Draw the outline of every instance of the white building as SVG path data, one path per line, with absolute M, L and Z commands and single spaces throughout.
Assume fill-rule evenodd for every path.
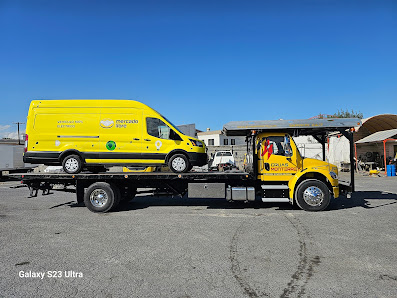
M 197 138 L 203 141 L 206 145 L 207 146 L 230 146 L 241 145 L 245 145 L 245 137 L 237 136 L 225 136 L 221 134 L 221 130 L 217 130 L 213 131 L 208 130 L 205 132 L 198 132 L 197 134 Z

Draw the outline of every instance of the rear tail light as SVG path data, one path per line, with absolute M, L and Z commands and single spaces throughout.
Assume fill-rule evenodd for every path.
M 25 146 L 24 151 L 26 154 L 28 147 L 28 134 L 26 134 L 25 139 Z

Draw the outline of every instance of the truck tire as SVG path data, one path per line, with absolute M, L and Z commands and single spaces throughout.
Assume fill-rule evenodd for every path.
M 97 182 L 90 185 L 87 189 L 84 196 L 84 201 L 85 205 L 90 211 L 95 212 L 107 212 L 117 207 L 119 203 L 120 199 L 120 192 L 118 188 L 108 183 L 104 182 Z
M 83 168 L 83 163 L 81 157 L 75 154 L 73 154 L 65 157 L 62 162 L 63 169 L 66 173 L 71 174 L 76 174 L 80 172 Z
M 190 164 L 188 158 L 183 154 L 174 154 L 170 159 L 168 163 L 169 168 L 175 173 L 184 173 L 190 170 L 189 169 Z
M 296 191 L 295 198 L 297 205 L 302 209 L 306 211 L 321 211 L 327 208 L 330 202 L 331 195 L 329 190 L 326 184 L 319 180 L 313 179 L 309 179 L 311 180 L 306 180 L 299 184 Z

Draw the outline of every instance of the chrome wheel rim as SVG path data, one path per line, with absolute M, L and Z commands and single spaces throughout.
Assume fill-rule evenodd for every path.
M 185 170 L 187 165 L 186 164 L 185 160 L 181 157 L 176 157 L 172 162 L 172 166 L 176 171 L 181 172 Z
M 92 191 L 90 195 L 90 201 L 93 206 L 98 208 L 102 207 L 106 204 L 108 200 L 108 196 L 106 192 L 102 189 L 96 189 Z
M 79 167 L 79 161 L 75 158 L 68 158 L 65 163 L 65 168 L 67 171 L 72 173 L 77 171 Z
M 311 206 L 320 206 L 324 199 L 324 195 L 323 191 L 319 188 L 315 186 L 311 186 L 307 188 L 306 188 L 303 194 L 303 198 L 306 203 Z

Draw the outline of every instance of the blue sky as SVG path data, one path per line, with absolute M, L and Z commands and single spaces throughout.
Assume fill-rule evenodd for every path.
M 290 119 L 308 118 L 321 113 L 332 114 L 341 109 L 360 111 L 367 117 L 382 113 L 397 113 L 397 1 L 333 1 L 329 0 L 275 1 L 83 1 L 36 1 L 0 0 L 0 100 L 1 104 L 0 137 L 15 132 L 17 127 L 11 123 L 18 121 L 25 122 L 30 99 L 96 98 L 135 99 L 155 108 L 176 124 L 196 123 L 198 129 L 221 129 L 223 124 L 231 120 Z

